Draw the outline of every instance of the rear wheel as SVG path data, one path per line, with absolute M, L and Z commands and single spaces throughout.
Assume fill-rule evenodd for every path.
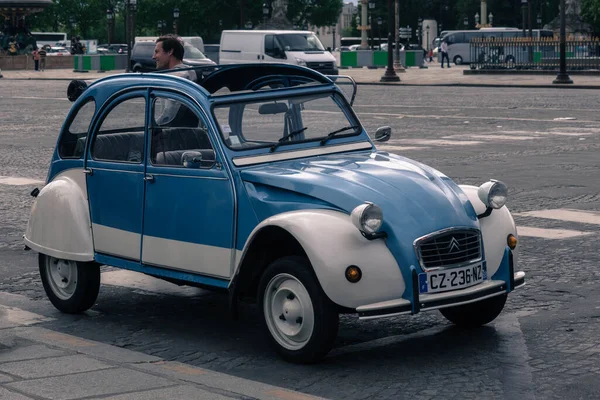
M 60 259 L 39 253 L 39 266 L 40 274 L 45 292 L 52 303 L 58 310 L 67 313 L 80 313 L 92 307 L 96 300 L 99 292 L 100 282 L 100 270 L 98 264 L 91 262 L 80 262 L 69 260 Z
M 470 328 L 477 327 L 488 323 L 494 320 L 502 312 L 507 298 L 507 294 L 502 295 L 469 304 L 439 309 L 443 316 L 453 323 L 458 326 Z
M 455 65 L 462 65 L 463 63 L 463 59 L 460 55 L 456 55 L 458 56 L 455 56 L 453 62 L 454 60 Z
M 293 256 L 279 259 L 268 266 L 260 281 L 258 296 L 259 304 L 264 322 L 277 352 L 286 360 L 298 363 L 311 363 L 319 361 L 329 352 L 337 335 L 339 320 L 337 308 L 326 295 L 323 291 L 307 259 Z

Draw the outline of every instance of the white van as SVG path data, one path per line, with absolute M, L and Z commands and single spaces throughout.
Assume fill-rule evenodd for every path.
M 222 32 L 219 57 L 219 64 L 260 63 L 283 63 L 294 64 L 308 67 L 326 75 L 338 75 L 338 70 L 335 57 L 330 52 L 325 50 L 319 39 L 312 31 L 280 30 L 226 30 Z

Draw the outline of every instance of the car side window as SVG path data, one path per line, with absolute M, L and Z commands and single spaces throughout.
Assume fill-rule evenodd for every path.
M 92 148 L 92 158 L 96 160 L 137 163 L 141 163 L 143 160 L 146 100 L 142 97 L 133 97 L 125 100 L 119 103 L 110 110 L 105 116 L 96 134 Z
M 152 107 L 151 154 L 150 162 L 154 165 L 181 167 L 209 168 L 215 163 L 215 154 L 208 135 L 208 129 L 204 121 L 189 107 L 184 103 L 174 99 L 157 96 L 154 101 Z M 194 160 L 193 165 L 190 164 L 190 160 Z
M 91 99 L 84 103 L 77 111 L 74 117 L 71 121 L 68 127 L 63 133 L 60 140 L 58 148 L 59 156 L 64 159 L 69 158 L 79 158 L 83 155 L 90 125 L 95 112 L 96 105 L 95 100 Z

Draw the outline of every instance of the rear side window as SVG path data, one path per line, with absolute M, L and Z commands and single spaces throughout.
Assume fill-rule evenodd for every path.
M 69 125 L 62 135 L 58 146 L 59 156 L 62 158 L 79 158 L 83 155 L 90 125 L 95 112 L 96 105 L 94 100 L 90 97 L 89 101 L 85 102 L 76 112 Z
M 114 106 L 104 118 L 92 144 L 92 156 L 94 160 L 136 163 L 141 163 L 143 159 L 146 101 L 143 97 L 133 97 L 125 100 Z

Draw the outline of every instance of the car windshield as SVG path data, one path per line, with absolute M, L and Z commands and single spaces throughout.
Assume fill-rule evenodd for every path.
M 184 58 L 189 59 L 205 59 L 207 58 L 200 50 L 195 47 L 189 45 L 185 45 L 184 48 Z
M 279 146 L 307 141 L 320 141 L 333 131 L 344 130 L 336 135 L 335 138 L 360 134 L 361 130 L 360 124 L 349 111 L 347 104 L 339 94 L 330 92 L 299 96 L 280 97 L 275 100 L 267 100 L 221 105 L 214 107 L 214 115 L 219 124 L 222 137 L 227 146 L 234 150 L 246 150 L 251 148 L 270 147 L 274 151 Z
M 277 36 L 285 51 L 323 51 L 324 47 L 316 36 L 316 35 L 310 33 L 302 34 L 299 33 L 295 34 L 282 34 Z

